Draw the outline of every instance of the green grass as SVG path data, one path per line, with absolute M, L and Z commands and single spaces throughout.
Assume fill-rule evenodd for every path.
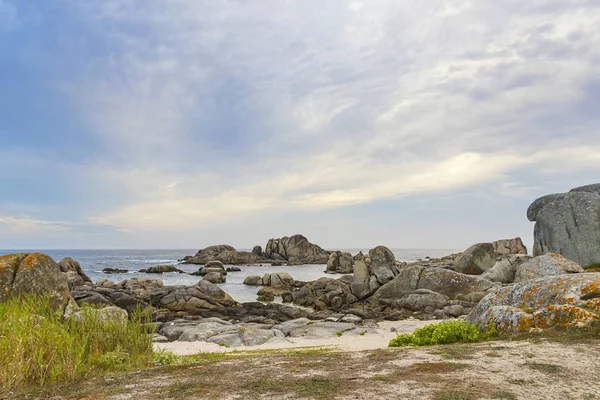
M 490 339 L 497 336 L 496 327 L 490 326 L 485 332 L 477 326 L 464 321 L 447 321 L 442 323 L 433 324 L 417 329 L 411 334 L 401 334 L 390 341 L 389 346 L 392 347 L 415 346 L 425 346 L 441 344 L 447 344 L 463 342 L 476 342 Z
M 152 359 L 152 349 L 151 336 L 144 324 L 146 316 L 140 312 L 135 314 L 132 319 L 125 323 L 114 320 L 103 321 L 97 309 L 83 307 L 80 311 L 81 318 L 65 320 L 51 307 L 48 297 L 23 296 L 14 298 L 0 305 L 0 399 L 2 393 L 28 386 L 38 386 L 71 381 L 106 371 L 122 371 L 148 365 Z

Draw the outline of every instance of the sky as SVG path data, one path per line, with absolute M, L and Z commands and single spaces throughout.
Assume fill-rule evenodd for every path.
M 526 218 L 526 208 L 537 197 L 600 181 L 600 3 L 596 0 L 351 0 L 160 0 L 47 1 L 0 0 L 0 249 L 101 248 L 197 248 L 224 243 L 244 248 L 265 244 L 269 238 L 301 233 L 327 249 L 373 247 L 463 249 L 475 243 L 519 236 L 531 247 L 534 226 Z

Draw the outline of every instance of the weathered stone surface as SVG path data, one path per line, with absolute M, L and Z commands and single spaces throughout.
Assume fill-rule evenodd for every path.
M 104 273 L 109 274 L 121 274 L 128 273 L 129 271 L 125 269 L 113 268 L 105 268 L 101 271 Z
M 527 249 L 523 242 L 521 238 L 518 237 L 513 239 L 505 239 L 496 241 L 492 243 L 495 253 L 502 255 L 514 255 L 518 254 L 523 255 L 527 255 Z
M 290 320 L 274 326 L 273 329 L 276 329 L 282 332 L 285 336 L 289 336 L 290 332 L 295 329 L 307 326 L 311 321 L 307 318 L 300 318 L 298 319 Z
M 529 221 L 535 222 L 537 218 L 538 212 L 542 209 L 548 204 L 555 200 L 566 196 L 568 194 L 562 193 L 557 194 L 551 194 L 543 196 L 535 200 L 528 208 L 527 213 L 527 217 Z
M 350 304 L 358 300 L 350 291 L 350 277 L 343 277 L 339 279 L 323 278 L 308 283 L 298 290 L 292 293 L 293 303 L 303 306 L 315 308 L 317 310 L 339 309 L 346 305 Z
M 254 286 L 262 285 L 262 279 L 260 276 L 254 275 L 250 275 L 245 278 L 243 284 L 247 285 Z
M 416 291 L 400 298 L 401 299 L 396 300 L 395 305 L 400 308 L 408 309 L 414 311 L 423 311 L 432 312 L 435 310 L 444 308 L 448 303 L 449 298 L 441 294 L 425 289 L 417 289 Z
M 396 277 L 391 281 L 379 289 L 373 296 L 375 299 L 384 300 L 395 300 L 412 293 L 418 289 L 427 289 L 444 295 L 450 297 L 455 297 L 461 294 L 466 294 L 476 292 L 484 292 L 498 286 L 498 285 L 481 277 L 457 273 L 457 272 L 440 268 L 429 268 L 416 265 L 401 269 Z
M 133 278 L 126 280 L 122 281 L 116 286 L 129 292 L 135 296 L 142 299 L 146 301 L 150 301 L 150 293 L 154 290 L 164 287 L 163 281 L 159 279 L 155 278 Z
M 479 243 L 470 247 L 455 259 L 454 266 L 455 271 L 460 273 L 474 275 L 479 275 L 493 267 L 496 261 L 496 255 L 494 247 L 492 243 Z
M 77 286 L 92 282 L 90 278 L 84 273 L 79 263 L 75 260 L 69 257 L 62 260 L 58 263 L 59 267 L 62 272 L 67 274 L 67 278 L 69 287 Z
M 575 188 L 570 190 L 570 193 L 577 192 L 585 192 L 589 193 L 600 194 L 600 183 L 596 184 L 592 184 Z
M 506 283 L 511 283 L 515 281 L 515 275 L 518 267 L 523 263 L 531 259 L 531 257 L 522 255 L 511 255 L 507 257 L 498 260 L 494 266 L 481 275 L 482 278 L 493 282 Z
M 153 291 L 150 296 L 152 305 L 159 308 L 165 308 L 173 312 L 182 311 L 192 312 L 204 310 L 211 310 L 234 306 L 237 304 L 230 296 L 217 286 L 207 281 L 202 281 L 192 287 L 178 286 L 166 287 Z
M 366 257 L 361 253 L 354 257 L 354 276 L 351 285 L 351 292 L 359 299 L 363 299 L 372 295 L 380 287 L 393 279 L 398 273 L 398 267 L 393 253 L 387 248 L 383 246 L 379 246 L 369 251 L 369 257 Z
M 533 255 L 536 256 L 548 253 L 558 253 L 583 266 L 589 266 L 600 262 L 600 195 L 597 190 L 599 184 L 574 189 L 570 192 L 565 194 L 545 196 L 533 202 L 528 211 L 528 217 L 536 222 L 534 230 L 534 242 Z
M 276 272 L 270 273 L 265 274 L 262 278 L 262 285 L 267 286 L 292 286 L 295 281 L 289 273 L 283 272 Z
M 237 267 L 227 267 L 226 270 L 226 272 L 241 272 L 241 268 Z
M 105 278 L 100 278 L 96 283 L 97 286 L 109 288 L 117 286 L 116 285 L 113 281 Z
M 63 312 L 71 299 L 68 282 L 66 274 L 62 273 L 58 264 L 50 257 L 44 254 L 36 253 L 21 253 L 17 254 L 11 254 L 0 257 L 0 302 L 5 301 L 14 296 L 25 294 L 48 295 L 51 306 Z
M 353 258 L 351 254 L 347 252 L 334 251 L 330 255 L 329 259 L 327 263 L 327 267 L 326 272 L 331 273 L 336 273 L 349 274 L 353 273 Z
M 130 314 L 134 312 L 138 309 L 144 309 L 148 307 L 147 300 L 138 297 L 128 290 L 116 287 L 106 287 L 86 285 L 77 286 L 72 289 L 71 294 L 79 305 L 88 304 L 100 306 L 104 307 L 109 306 L 116 306 L 125 310 Z
M 195 326 L 189 327 L 182 332 L 177 341 L 188 342 L 201 341 L 205 341 L 210 338 L 219 334 L 226 332 L 231 332 L 236 331 L 240 328 L 234 327 L 236 326 L 225 325 L 215 322 L 201 322 Z
M 584 272 L 583 268 L 574 262 L 569 260 L 558 254 L 554 253 L 551 253 L 536 257 L 520 265 L 517 269 L 514 282 L 521 282 L 546 276 L 561 275 L 569 273 L 580 273 Z
M 327 264 L 329 257 L 329 253 L 317 245 L 310 243 L 307 238 L 302 235 L 297 234 L 290 237 L 283 237 L 279 239 L 270 239 L 265 248 L 265 256 L 271 259 L 287 261 L 289 265 L 316 264 Z
M 483 327 L 490 323 L 494 323 L 499 331 L 509 333 L 529 331 L 531 329 L 544 329 L 558 326 L 567 327 L 584 326 L 598 319 L 598 313 L 600 309 L 600 273 L 558 275 L 529 280 L 499 289 L 495 292 L 486 296 L 468 316 L 468 320 Z
M 146 269 L 142 269 L 138 272 L 145 273 L 153 273 L 157 274 L 168 273 L 186 273 L 172 265 L 158 265 L 160 266 L 156 266 L 150 267 Z
M 226 245 L 218 245 L 214 246 L 210 246 L 197 252 L 195 256 L 191 257 L 186 257 L 184 260 L 185 263 L 194 264 L 205 264 L 211 261 L 215 260 L 227 265 L 244 264 L 255 264 L 261 260 L 260 256 L 252 252 L 247 252 L 237 251 L 234 247 Z
M 339 333 L 344 334 L 356 329 L 356 325 L 351 323 L 339 322 L 319 322 L 295 328 L 290 331 L 289 336 L 294 337 L 321 338 L 329 338 L 339 336 Z
M 214 271 L 216 272 L 210 272 L 205 275 L 203 279 L 205 281 L 212 282 L 210 283 L 217 284 L 221 284 L 226 282 L 226 276 L 221 273 Z

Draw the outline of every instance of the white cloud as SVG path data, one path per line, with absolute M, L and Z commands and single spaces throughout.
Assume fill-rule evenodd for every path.
M 110 151 L 112 159 L 86 166 L 98 184 L 124 197 L 122 202 L 95 213 L 91 221 L 131 229 L 208 225 L 262 212 L 330 209 L 407 195 L 446 192 L 493 182 L 507 190 L 525 185 L 518 176 L 521 170 L 534 170 L 550 175 L 599 168 L 600 138 L 588 134 L 598 130 L 597 122 L 564 120 L 549 122 L 581 101 L 586 84 L 596 78 L 600 53 L 600 8 L 584 1 L 551 1 L 554 10 L 522 2 L 413 1 L 251 2 L 181 0 L 172 2 L 109 1 L 73 3 L 82 19 L 114 48 L 107 59 L 104 54 L 89 63 L 86 79 L 68 88 L 94 134 Z

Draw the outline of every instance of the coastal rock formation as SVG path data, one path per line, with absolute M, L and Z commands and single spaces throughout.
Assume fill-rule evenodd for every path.
M 150 267 L 146 269 L 142 269 L 138 272 L 143 273 L 153 273 L 157 274 L 168 273 L 186 273 L 172 265 L 158 265 L 160 266 L 156 266 Z
M 495 282 L 504 283 L 512 283 L 515 281 L 515 277 L 518 267 L 525 262 L 532 258 L 529 256 L 518 254 L 513 254 L 497 261 L 493 267 L 481 275 L 482 278 Z
M 115 287 L 109 287 L 88 284 L 77 286 L 72 289 L 71 294 L 79 306 L 84 304 L 98 306 L 102 307 L 115 306 L 125 310 L 131 315 L 138 309 L 146 309 L 148 305 L 147 301 L 141 298 L 136 296 L 128 290 Z
M 117 286 L 119 288 L 129 292 L 135 296 L 146 301 L 150 301 L 150 293 L 153 291 L 164 287 L 163 281 L 159 279 L 155 278 L 133 278 L 131 279 L 125 280 L 119 283 Z
M 352 294 L 359 299 L 363 299 L 372 295 L 377 289 L 391 280 L 397 275 L 399 267 L 392 252 L 386 246 L 379 246 L 369 251 L 369 257 L 366 257 L 361 253 L 354 257 L 354 274 L 351 286 Z
M 265 256 L 270 259 L 276 260 L 287 261 L 288 265 L 317 264 L 327 264 L 329 257 L 329 253 L 317 245 L 311 243 L 302 235 L 298 234 L 290 237 L 285 237 L 278 239 L 270 239 L 265 248 Z
M 584 272 L 583 268 L 574 262 L 569 260 L 558 254 L 554 253 L 551 253 L 536 257 L 520 265 L 517 269 L 514 282 L 521 282 L 546 276 L 561 275 L 569 273 L 580 273 Z
M 455 271 L 460 273 L 474 275 L 479 275 L 493 267 L 496 261 L 496 253 L 492 243 L 479 243 L 470 247 L 455 259 Z
M 223 274 L 219 272 L 213 271 L 215 272 L 209 272 L 203 276 L 203 281 L 207 281 L 214 284 L 221 284 L 226 282 L 226 276 Z
M 355 302 L 359 299 L 351 293 L 350 285 L 352 276 L 345 276 L 339 279 L 320 278 L 315 281 L 306 284 L 298 290 L 292 293 L 292 298 L 294 303 L 306 307 L 311 307 L 317 310 L 327 310 L 329 309 L 338 310 Z
M 81 268 L 80 264 L 75 260 L 71 258 L 66 258 L 58 263 L 60 270 L 67 275 L 67 277 L 69 288 L 87 283 L 92 283 L 91 279 L 85 274 Z
M 600 307 L 600 273 L 558 275 L 529 280 L 499 289 L 495 292 L 486 296 L 468 316 L 469 321 L 484 328 L 491 323 L 495 324 L 499 332 L 508 333 L 528 332 L 534 330 L 556 327 L 576 327 L 585 326 L 599 319 Z
M 234 247 L 227 245 L 217 245 L 215 246 L 210 246 L 197 252 L 195 256 L 184 258 L 184 262 L 190 264 L 205 264 L 211 261 L 215 260 L 227 265 L 244 264 L 253 264 L 257 263 L 261 260 L 260 256 L 253 252 L 249 252 L 237 251 Z
M 595 184 L 572 189 L 569 193 L 549 195 L 539 198 L 531 204 L 527 212 L 528 220 L 536 222 L 534 229 L 534 242 L 533 255 L 536 256 L 548 253 L 558 253 L 582 266 L 588 266 L 600 263 L 600 195 L 599 184 Z
M 330 254 L 329 259 L 327 262 L 327 266 L 326 273 L 334 273 L 349 274 L 353 273 L 353 258 L 351 253 L 345 252 L 335 251 Z
M 128 273 L 129 271 L 125 269 L 113 268 L 105 268 L 101 271 L 104 273 L 109 274 L 121 274 Z
M 152 305 L 158 308 L 165 308 L 173 312 L 182 311 L 193 313 L 198 310 L 209 309 L 209 310 L 235 306 L 237 304 L 230 296 L 217 286 L 207 281 L 203 280 L 196 285 L 191 287 L 181 286 L 174 286 L 166 287 L 153 291 L 150 295 L 150 300 Z
M 11 254 L 0 257 L 0 302 L 5 301 L 12 297 L 22 294 L 27 294 L 44 295 L 48 296 L 51 306 L 63 312 L 72 300 L 70 293 L 67 274 L 63 273 L 57 263 L 50 257 L 44 254 L 36 253 L 21 253 L 17 254 Z
M 518 237 L 513 239 L 505 239 L 496 241 L 492 243 L 495 253 L 502 255 L 528 255 L 527 249 L 523 242 L 521 238 Z
M 496 288 L 500 285 L 477 276 L 463 274 L 447 269 L 426 267 L 419 265 L 412 265 L 401 269 L 395 278 L 387 284 L 382 286 L 373 296 L 373 299 L 393 301 L 401 298 L 414 292 L 419 289 L 426 289 L 446 296 L 455 298 L 460 295 L 466 295 L 471 293 L 486 292 Z

